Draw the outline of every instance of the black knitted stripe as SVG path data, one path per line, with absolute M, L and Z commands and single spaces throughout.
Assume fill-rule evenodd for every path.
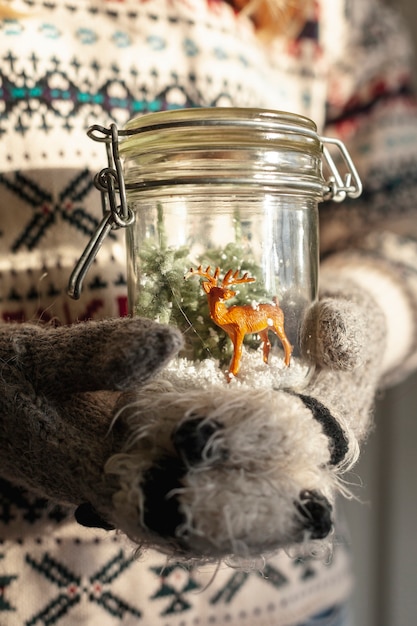
M 329 438 L 330 442 L 331 464 L 336 465 L 340 463 L 345 457 L 349 449 L 348 440 L 345 433 L 337 421 L 326 407 L 316 399 L 310 396 L 300 394 L 296 394 L 303 402 L 307 408 L 311 410 L 313 417 L 321 424 L 324 434 Z

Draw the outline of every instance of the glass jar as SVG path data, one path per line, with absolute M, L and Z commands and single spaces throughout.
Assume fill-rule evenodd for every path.
M 329 198 L 337 201 L 361 195 L 361 183 L 343 142 L 319 136 L 314 122 L 302 116 L 278 111 L 230 108 L 181 110 L 150 114 L 133 119 L 122 129 L 94 126 L 89 129 L 90 138 L 106 143 L 109 166 L 96 176 L 96 185 L 103 194 L 103 219 L 71 275 L 69 291 L 74 298 L 79 296 L 82 280 L 105 236 L 114 228 L 126 227 L 128 288 L 130 313 L 177 326 L 183 333 L 185 346 L 174 365 L 176 374 L 190 381 L 222 382 L 255 387 L 302 388 L 313 373 L 313 365 L 303 341 L 307 319 L 311 320 L 318 291 L 318 203 Z M 338 165 L 331 155 L 330 146 L 338 148 Z
M 313 122 L 305 117 L 283 112 L 227 108 L 174 111 L 147 115 L 131 120 L 125 128 L 126 135 L 119 146 L 128 205 L 136 218 L 127 229 L 128 289 L 131 314 L 148 317 L 181 328 L 186 345 L 180 357 L 185 372 L 190 364 L 201 378 L 201 371 L 223 371 L 228 382 L 234 380 L 256 386 L 302 388 L 312 375 L 313 365 L 301 342 L 303 326 L 318 294 L 318 202 L 334 194 L 334 187 L 322 177 L 323 143 Z

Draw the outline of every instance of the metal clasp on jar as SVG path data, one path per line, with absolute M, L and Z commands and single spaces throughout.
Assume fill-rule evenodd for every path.
M 341 202 L 345 200 L 347 196 L 353 199 L 358 198 L 362 192 L 362 183 L 352 159 L 346 147 L 342 141 L 334 138 L 324 137 L 319 137 L 322 143 L 324 160 L 330 171 L 331 175 L 326 181 L 329 187 L 329 192 L 324 196 L 325 200 L 330 199 L 336 202 Z M 328 145 L 336 147 L 347 171 L 344 172 L 344 179 L 329 150 Z
M 118 149 L 119 132 L 115 124 L 112 124 L 109 129 L 99 126 L 92 126 L 87 133 L 92 140 L 106 143 L 108 166 L 100 171 L 94 178 L 94 184 L 101 193 L 103 216 L 71 274 L 69 281 L 67 292 L 74 299 L 79 299 L 81 294 L 83 281 L 100 248 L 110 231 L 126 227 L 132 224 L 135 218 L 134 214 L 127 205 L 125 188 L 121 162 Z

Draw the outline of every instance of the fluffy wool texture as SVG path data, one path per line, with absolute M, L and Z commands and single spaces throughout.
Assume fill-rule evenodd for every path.
M 203 417 L 200 428 L 206 423 L 219 425 L 206 442 L 199 464 L 188 463 L 187 471 L 176 494 L 185 519 L 177 528 L 175 538 L 168 538 L 168 549 L 177 542 L 193 552 L 211 556 L 223 556 L 230 553 L 246 556 L 275 549 L 280 545 L 288 545 L 302 538 L 303 523 L 298 521 L 294 503 L 298 501 L 303 490 L 314 490 L 326 485 L 326 495 L 331 496 L 323 463 L 329 460 L 328 443 L 318 423 L 312 422 L 310 413 L 296 397 L 286 398 L 282 392 L 264 391 L 244 394 L 236 389 L 185 390 L 171 384 L 157 384 L 146 387 L 137 400 L 124 410 L 132 435 L 126 453 L 110 458 L 105 470 L 120 477 L 121 489 L 113 498 L 118 515 L 129 524 L 128 533 L 137 540 L 143 538 L 137 536 L 137 509 L 141 499 L 141 478 L 150 468 L 179 453 L 172 444 L 172 435 L 178 427 L 197 415 Z
M 77 508 L 79 522 L 121 529 L 140 545 L 152 546 L 179 557 L 213 559 L 234 555 L 248 557 L 308 542 L 324 541 L 331 533 L 335 493 L 344 491 L 342 475 L 357 461 L 359 443 L 367 433 L 384 347 L 385 323 L 383 314 L 373 299 L 350 280 L 344 280 L 330 268 L 324 271 L 322 300 L 313 307 L 304 329 L 304 347 L 319 364 L 308 387 L 299 392 L 215 382 L 202 386 L 198 379 L 183 381 L 180 368 L 162 368 L 182 346 L 177 330 L 140 319 L 124 319 L 55 329 L 29 325 L 1 327 L 1 362 L 1 475 L 55 501 Z

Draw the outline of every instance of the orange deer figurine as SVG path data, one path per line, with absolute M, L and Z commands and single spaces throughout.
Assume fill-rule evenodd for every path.
M 268 336 L 268 330 L 273 331 L 279 338 L 283 346 L 285 355 L 284 359 L 285 365 L 289 366 L 293 348 L 286 335 L 284 328 L 284 315 L 276 300 L 273 304 L 263 303 L 255 306 L 249 305 L 227 307 L 223 302 L 235 296 L 236 292 L 230 289 L 231 285 L 254 282 L 256 278 L 250 277 L 246 273 L 239 279 L 239 269 L 234 272 L 231 268 L 225 275 L 220 287 L 218 283 L 221 269 L 217 266 L 212 276 L 210 272 L 210 265 L 204 271 L 200 265 L 196 270 L 192 268 L 185 276 L 185 280 L 191 276 L 200 276 L 208 280 L 201 283 L 207 295 L 211 319 L 228 334 L 233 344 L 234 350 L 228 373 L 228 381 L 239 372 L 241 362 L 243 341 L 246 334 L 258 333 L 263 344 L 263 361 L 267 363 L 271 346 Z

